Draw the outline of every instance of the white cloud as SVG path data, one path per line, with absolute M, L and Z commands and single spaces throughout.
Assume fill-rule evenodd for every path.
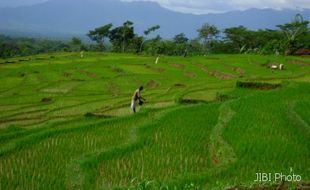
M 310 0 L 120 0 L 123 1 L 149 1 L 158 2 L 161 6 L 172 10 L 181 12 L 198 14 L 207 13 L 214 13 L 225 12 L 233 10 L 243 10 L 251 8 L 256 8 L 263 9 L 261 8 L 284 9 L 301 9 L 310 8 Z M 49 0 L 0 0 L 0 7 L 12 6 L 29 5 L 40 3 Z M 100 1 L 106 1 L 102 0 Z M 113 0 L 111 1 L 117 1 Z
M 301 9 L 310 8 L 310 0 L 122 0 L 125 1 L 149 1 L 158 2 L 162 6 L 169 9 L 182 12 L 198 14 L 207 13 L 212 13 L 225 12 L 233 10 L 243 10 L 253 8 L 263 9 L 264 8 L 269 8 L 281 10 L 282 9 Z

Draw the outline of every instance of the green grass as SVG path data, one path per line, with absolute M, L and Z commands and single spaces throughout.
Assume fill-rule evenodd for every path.
M 172 189 L 221 189 L 235 186 L 248 188 L 265 184 L 254 182 L 257 172 L 278 172 L 289 173 L 291 169 L 302 177 L 303 182 L 310 183 L 310 109 L 309 58 L 248 55 L 215 55 L 204 57 L 161 57 L 158 65 L 154 64 L 156 57 L 141 56 L 126 54 L 107 54 L 87 52 L 82 60 L 78 53 L 59 53 L 36 55 L 31 60 L 9 64 L 0 64 L 1 75 L 0 100 L 0 189 L 124 189 L 137 185 L 134 189 L 159 189 L 165 187 Z M 142 84 L 146 87 L 142 94 L 147 100 L 145 106 L 140 108 L 138 114 L 133 115 L 129 108 L 132 92 Z M 261 85 L 265 83 L 282 84 L 274 89 L 240 88 L 236 86 L 236 81 L 251 82 Z M 284 64 L 285 70 L 270 70 L 265 66 L 269 63 Z

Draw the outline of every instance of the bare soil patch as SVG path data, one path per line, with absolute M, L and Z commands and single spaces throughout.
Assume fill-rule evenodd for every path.
M 147 88 L 152 89 L 153 89 L 159 86 L 159 85 L 156 81 L 152 80 L 150 80 L 146 85 Z
M 111 118 L 114 116 L 105 115 L 96 113 L 87 112 L 89 113 L 84 114 L 84 117 L 91 118 L 108 118 L 106 119 Z
M 176 83 L 175 85 L 174 83 L 174 87 L 185 87 L 186 85 L 180 83 Z
M 53 99 L 51 98 L 45 97 L 47 98 L 42 98 L 41 101 L 43 103 L 49 103 L 53 101 Z
M 184 75 L 189 78 L 196 78 L 196 74 L 192 72 L 185 72 Z
M 174 67 L 174 68 L 182 70 L 185 69 L 186 66 L 185 65 L 173 63 L 174 64 L 170 64 L 170 66 Z
M 212 71 L 205 67 L 202 67 L 202 70 L 209 75 L 217 78 L 221 80 L 229 80 L 233 79 L 233 76 L 232 75 L 223 73 L 215 70 Z
M 245 72 L 242 68 L 234 66 L 227 64 L 224 63 L 225 67 L 226 67 L 236 72 L 236 74 L 237 72 L 239 76 L 243 76 L 245 73 Z
M 84 70 L 80 70 L 80 73 L 87 76 L 93 78 L 97 78 L 95 79 L 99 78 L 95 73 L 91 73 L 91 72 Z
M 239 74 L 239 76 L 244 76 L 245 72 L 242 68 L 238 67 L 234 68 L 233 70 Z

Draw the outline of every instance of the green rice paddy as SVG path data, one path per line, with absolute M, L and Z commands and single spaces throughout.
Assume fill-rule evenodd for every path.
M 295 188 L 306 189 L 310 187 L 310 57 L 292 57 L 249 55 L 212 55 L 204 57 L 160 57 L 159 63 L 155 64 L 156 57 L 125 54 L 97 53 L 86 52 L 84 58 L 80 58 L 79 53 L 58 53 L 37 55 L 31 57 L 0 60 L 0 189 L 170 189 L 220 189 L 237 188 L 241 189 L 262 188 L 284 189 Z M 293 173 L 302 177 L 299 182 L 284 182 L 271 180 L 266 182 L 255 182 L 257 173 L 279 173 L 288 175 Z M 132 114 L 130 107 L 131 95 L 140 85 L 144 85 L 145 89 L 142 94 L 147 100 L 144 106 L 138 108 L 138 114 Z M 270 70 L 267 64 L 284 64 L 284 70 Z M 239 81 L 254 84 L 255 88 L 242 87 L 235 85 Z M 274 85 L 276 88 L 266 88 L 264 84 Z

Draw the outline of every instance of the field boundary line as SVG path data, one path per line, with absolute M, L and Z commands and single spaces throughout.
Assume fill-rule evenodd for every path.
M 223 131 L 227 126 L 228 124 L 235 114 L 235 113 L 231 108 L 229 105 L 229 102 L 225 102 L 220 106 L 219 111 L 219 117 L 218 122 L 215 126 L 211 132 L 210 137 L 210 149 L 209 147 L 210 159 L 214 166 L 218 167 L 223 166 L 225 166 L 233 162 L 237 159 L 234 151 L 230 144 L 229 144 L 224 140 L 223 135 Z
M 288 119 L 296 125 L 294 126 L 298 126 L 301 131 L 309 137 L 310 137 L 310 127 L 308 123 L 295 111 L 296 101 L 288 105 L 287 113 Z

